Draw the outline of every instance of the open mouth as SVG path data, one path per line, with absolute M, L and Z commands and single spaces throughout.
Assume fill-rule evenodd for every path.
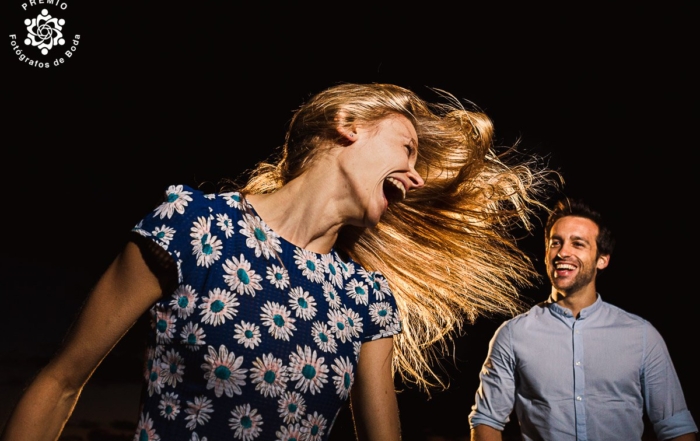
M 406 194 L 406 190 L 403 184 L 399 180 L 389 177 L 384 180 L 383 189 L 384 193 L 389 203 L 399 202 L 405 199 Z

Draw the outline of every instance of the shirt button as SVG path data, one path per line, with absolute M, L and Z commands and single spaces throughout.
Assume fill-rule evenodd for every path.
M 582 397 L 581 396 L 577 396 L 576 399 L 577 401 L 581 401 L 582 399 Z
M 578 360 L 575 364 L 577 365 L 575 366 L 580 366 L 581 364 L 580 360 L 579 362 Z

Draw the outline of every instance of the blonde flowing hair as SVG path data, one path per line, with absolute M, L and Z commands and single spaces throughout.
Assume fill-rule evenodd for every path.
M 395 337 L 394 368 L 405 382 L 414 383 L 429 394 L 429 388 L 449 386 L 435 370 L 454 336 L 461 334 L 465 323 L 473 323 L 478 316 L 498 314 L 513 315 L 525 309 L 519 293 L 522 288 L 531 287 L 539 277 L 528 256 L 518 248 L 513 231 L 530 231 L 540 209 L 547 211 L 544 200 L 556 183 L 557 174 L 546 168 L 538 158 L 522 155 L 512 147 L 498 154 L 493 143 L 494 129 L 490 118 L 479 110 L 467 110 L 459 100 L 448 92 L 435 90 L 442 99 L 437 103 L 429 103 L 407 89 L 392 84 L 340 84 L 318 93 L 296 110 L 290 122 L 284 144 L 275 161 L 261 162 L 250 173 L 241 191 L 250 194 L 273 192 L 304 172 L 322 148 L 342 142 L 337 126 L 350 126 L 355 123 L 370 124 L 398 114 L 407 117 L 414 124 L 418 137 L 418 157 L 416 169 L 425 181 L 424 187 L 411 191 L 403 201 L 391 204 L 376 228 L 344 227 L 334 247 L 368 269 L 382 273 L 388 280 L 402 317 L 403 332 Z M 229 191 L 237 182 L 224 179 L 223 184 Z

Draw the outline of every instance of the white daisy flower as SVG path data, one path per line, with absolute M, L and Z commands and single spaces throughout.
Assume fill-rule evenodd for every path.
M 326 254 L 321 257 L 322 265 L 330 280 L 332 284 L 338 287 L 341 287 L 343 282 L 343 277 L 341 268 L 337 266 L 333 254 Z
M 353 341 L 353 353 L 355 357 L 355 361 L 356 363 L 358 362 L 361 349 L 362 343 L 361 341 Z
M 297 352 L 289 354 L 290 362 L 289 369 L 291 381 L 297 381 L 294 389 L 298 389 L 303 393 L 309 392 L 313 395 L 320 391 L 324 384 L 328 382 L 327 378 L 328 368 L 324 363 L 324 357 L 317 357 L 316 351 L 307 346 L 301 347 L 297 345 Z
M 315 316 L 317 311 L 315 299 L 306 291 L 305 291 L 300 287 L 296 287 L 291 289 L 288 302 L 290 306 L 295 313 L 295 316 L 304 320 L 310 320 Z
M 352 278 L 345 287 L 346 292 L 351 299 L 354 299 L 356 304 L 367 305 L 368 303 L 368 290 L 367 285 Z
M 198 434 L 195 432 L 193 432 L 191 437 L 189 441 L 207 441 L 207 437 L 202 437 L 200 438 Z
M 331 367 L 336 374 L 332 378 L 336 388 L 336 392 L 342 400 L 348 399 L 350 390 L 354 382 L 354 368 L 352 363 L 348 357 L 336 359 Z
M 241 253 L 240 260 L 233 257 L 230 259 L 226 259 L 223 265 L 223 269 L 228 274 L 223 276 L 224 280 L 232 290 L 240 294 L 248 294 L 254 297 L 257 291 L 262 290 L 260 283 L 263 280 L 261 276 L 251 269 L 251 264 Z
M 324 281 L 323 284 L 323 291 L 324 297 L 328 303 L 330 308 L 336 309 L 340 307 L 341 303 L 341 300 L 334 286 L 330 282 Z
M 208 346 L 208 354 L 203 357 L 207 361 L 200 366 L 205 372 L 204 378 L 207 380 L 207 389 L 214 389 L 216 397 L 221 397 L 224 393 L 229 397 L 242 394 L 240 386 L 245 385 L 245 374 L 248 370 L 240 368 L 243 362 L 243 357 L 236 357 L 233 352 L 229 352 L 223 344 L 219 348 L 218 354 L 213 346 Z
M 368 283 L 371 284 L 374 280 L 374 275 L 373 273 L 368 271 L 364 268 L 362 267 L 358 267 L 356 271 L 357 274 Z
M 165 250 L 167 250 L 170 242 L 173 238 L 176 230 L 166 225 L 159 226 L 161 227 L 156 227 L 152 233 L 152 235 L 156 240 L 156 242 L 160 244 Z
M 275 441 L 291 441 L 302 440 L 304 435 L 299 424 L 295 423 L 296 424 L 290 424 L 287 426 L 280 426 L 280 429 L 276 431 L 275 436 L 276 436 Z
M 357 338 L 363 331 L 363 320 L 361 316 L 356 312 L 344 306 L 341 310 L 346 318 L 347 328 L 349 335 L 353 338 Z
M 336 353 L 337 349 L 337 344 L 333 332 L 329 329 L 328 325 L 318 321 L 313 323 L 312 328 L 312 336 L 314 341 L 322 351 L 332 353 Z
M 215 412 L 211 400 L 204 396 L 195 397 L 194 402 L 187 401 L 187 408 L 185 412 L 188 416 L 184 418 L 187 421 L 186 428 L 190 430 L 194 429 L 199 425 L 201 426 L 207 423 L 212 418 L 209 414 Z
M 252 349 L 261 343 L 261 332 L 259 326 L 251 322 L 241 321 L 242 323 L 234 325 L 235 331 L 234 336 L 239 344 L 243 344 L 247 348 Z
M 296 247 L 294 251 L 295 256 L 294 259 L 297 266 L 302 272 L 303 275 L 309 280 L 316 283 L 320 283 L 323 281 L 324 271 L 321 261 L 317 257 L 315 253 Z
M 181 339 L 181 343 L 185 345 L 189 349 L 193 351 L 199 350 L 206 342 L 205 341 L 206 335 L 203 329 L 199 327 L 199 324 L 197 323 L 188 322 L 183 328 L 180 335 Z
M 302 395 L 295 391 L 285 391 L 278 401 L 278 411 L 280 418 L 282 418 L 285 423 L 289 424 L 295 422 L 300 421 L 306 412 L 306 405 L 305 400 Z
M 286 384 L 288 380 L 287 368 L 283 364 L 282 360 L 274 357 L 272 353 L 263 355 L 262 359 L 258 357 L 253 362 L 253 366 L 250 370 L 250 380 L 256 385 L 255 389 L 260 391 L 264 397 L 275 397 L 281 394 L 286 388 Z
M 374 281 L 372 285 L 375 296 L 376 299 L 381 301 L 385 299 L 385 297 L 392 295 L 390 287 L 388 282 L 384 276 L 379 273 L 375 273 Z
M 193 192 L 185 191 L 182 185 L 178 185 L 176 186 L 169 186 L 166 192 L 166 200 L 155 209 L 154 216 L 158 216 L 162 219 L 166 217 L 171 218 L 174 212 L 181 214 L 183 214 L 188 203 L 193 200 L 190 196 Z
M 197 265 L 206 267 L 207 268 L 219 259 L 221 255 L 221 250 L 223 247 L 222 241 L 212 234 L 210 230 L 211 224 L 211 218 L 198 217 L 192 226 L 190 235 L 193 239 L 191 242 L 193 253 L 197 258 Z
M 183 279 L 182 268 L 182 260 L 180 257 L 180 252 L 178 251 L 174 251 L 174 256 L 176 259 L 178 278 L 178 283 L 182 283 Z
M 268 332 L 276 339 L 288 341 L 296 329 L 294 323 L 296 319 L 292 318 L 290 313 L 284 306 L 277 303 L 278 302 L 267 302 L 261 309 L 262 313 L 260 315 L 263 325 L 268 327 Z
M 184 358 L 177 353 L 174 349 L 172 349 L 162 356 L 161 363 L 161 375 L 164 384 L 167 384 L 172 386 L 176 386 L 178 382 L 182 382 L 183 378 L 185 365 L 184 364 Z
M 266 279 L 274 286 L 279 289 L 286 289 L 289 285 L 289 276 L 288 271 L 284 268 L 280 266 L 274 264 L 267 268 L 266 275 Z
M 184 319 L 191 315 L 195 308 L 195 304 L 198 298 L 198 296 L 193 288 L 189 285 L 180 285 L 172 295 L 172 299 L 170 302 L 172 309 L 176 312 L 178 317 Z
M 335 252 L 336 261 L 338 265 L 341 269 L 344 279 L 348 279 L 350 277 L 355 274 L 355 267 L 353 263 L 351 262 L 343 262 L 341 258 Z
M 392 322 L 393 310 L 392 306 L 387 302 L 379 302 L 377 303 L 373 303 L 369 308 L 369 314 L 371 319 L 373 323 L 377 324 L 382 327 L 386 326 Z
M 402 328 L 400 317 L 397 310 L 392 315 L 391 319 L 387 326 L 377 335 L 372 338 L 373 341 L 380 338 L 392 336 L 401 332 Z
M 235 294 L 219 288 L 214 288 L 207 296 L 203 297 L 202 302 L 199 306 L 203 323 L 210 324 L 214 326 L 218 326 L 225 323 L 226 319 L 231 319 L 237 315 L 238 311 L 235 307 L 240 305 L 236 298 Z
M 328 318 L 327 322 L 331 330 L 336 337 L 343 343 L 350 340 L 350 333 L 349 328 L 347 323 L 347 319 L 341 311 L 337 310 L 329 310 L 328 315 L 327 313 Z
M 150 417 L 148 413 L 140 415 L 140 419 L 136 429 L 136 433 L 133 439 L 140 441 L 160 441 L 160 437 L 155 431 L 153 427 L 153 421 Z
M 235 226 L 230 218 L 227 214 L 216 214 L 217 222 L 216 224 L 221 230 L 224 234 L 226 238 L 230 238 L 235 232 Z
M 306 436 L 302 439 L 309 441 L 320 441 L 325 434 L 327 427 L 327 421 L 321 413 L 319 415 L 315 410 L 313 414 L 308 414 L 307 418 L 302 421 L 302 430 Z
M 264 256 L 267 260 L 276 255 L 275 251 L 278 253 L 282 252 L 278 236 L 258 217 L 254 217 L 250 215 L 246 214 L 243 220 L 238 221 L 238 225 L 241 226 L 240 233 L 246 236 L 246 247 L 254 249 L 256 257 Z
M 153 394 L 160 394 L 162 389 L 164 385 L 162 374 L 162 365 L 159 363 L 154 361 L 151 365 L 150 369 L 148 374 L 147 389 L 149 396 L 153 396 Z
M 177 394 L 170 392 L 166 392 L 162 397 L 159 403 L 160 415 L 165 418 L 169 420 L 174 420 L 180 411 L 180 401 Z
M 209 200 L 214 200 L 216 198 L 216 194 L 211 194 L 212 193 L 208 194 L 204 194 L 203 197 Z M 212 208 L 209 208 L 210 211 L 212 211 Z
M 166 344 L 170 343 L 174 335 L 177 318 L 168 310 L 162 310 L 158 308 L 154 308 L 155 312 L 152 311 L 152 316 L 155 315 L 155 320 L 152 320 L 152 325 L 155 329 L 156 333 L 156 341 L 160 344 Z
M 220 196 L 222 196 L 228 206 L 239 209 L 241 208 L 241 204 L 242 198 L 239 192 L 230 192 L 226 193 L 222 193 Z
M 263 425 L 262 416 L 257 413 L 257 409 L 251 409 L 250 403 L 236 406 L 231 412 L 232 417 L 229 420 L 229 426 L 234 432 L 234 438 L 244 441 L 251 441 L 258 437 L 262 431 L 261 425 Z

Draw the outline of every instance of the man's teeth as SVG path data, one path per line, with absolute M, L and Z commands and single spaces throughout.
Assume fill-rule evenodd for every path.
M 576 268 L 572 265 L 568 264 L 557 264 L 556 267 L 559 270 L 573 270 Z
M 402 195 L 402 199 L 405 199 L 406 195 L 406 190 L 403 184 L 398 180 L 392 177 L 388 177 L 387 180 L 390 183 L 395 187 L 400 190 Z

